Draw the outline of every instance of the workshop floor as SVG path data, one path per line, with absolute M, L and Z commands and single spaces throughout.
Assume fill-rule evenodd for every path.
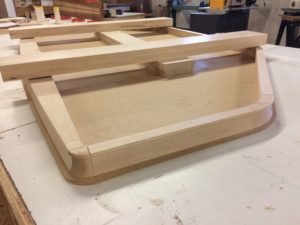
M 0 225 L 14 225 L 14 223 L 10 215 L 9 210 L 6 204 L 6 202 L 3 195 L 2 191 L 0 189 Z

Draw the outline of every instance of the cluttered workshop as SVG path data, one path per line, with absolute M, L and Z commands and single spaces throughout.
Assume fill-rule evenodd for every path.
M 0 225 L 204 225 L 284 225 L 300 225 L 300 216 L 297 210 L 300 206 L 300 17 L 300 0 L 37 0 L 0 0 Z

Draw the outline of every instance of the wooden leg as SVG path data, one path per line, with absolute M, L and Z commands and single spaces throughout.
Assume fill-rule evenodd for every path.
M 286 24 L 286 22 L 282 20 L 280 26 L 277 36 L 277 38 L 275 44 L 276 45 L 280 45 L 281 40 Z
M 286 27 L 287 25 L 286 41 L 286 46 L 289 47 L 296 47 L 296 39 L 297 35 L 296 30 L 297 26 L 295 22 L 287 22 L 287 23 Z

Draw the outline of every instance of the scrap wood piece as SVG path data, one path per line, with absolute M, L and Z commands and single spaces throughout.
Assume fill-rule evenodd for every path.
M 209 36 L 189 37 L 177 39 L 148 42 L 144 44 L 140 44 L 107 46 L 91 48 L 87 48 L 83 51 L 81 49 L 47 52 L 37 55 L 8 57 L 1 60 L 0 65 L 0 71 L 4 80 L 18 79 L 51 76 L 56 74 L 60 74 L 97 69 L 131 64 L 144 63 L 156 61 L 171 60 L 181 59 L 189 56 L 229 50 L 236 50 L 259 46 L 265 44 L 267 38 L 266 34 L 259 33 L 248 31 L 241 31 L 239 32 L 229 33 L 213 35 Z

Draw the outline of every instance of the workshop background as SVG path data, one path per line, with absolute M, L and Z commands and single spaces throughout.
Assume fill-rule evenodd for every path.
M 290 0 L 257 0 L 256 5 L 258 6 L 250 11 L 250 16 L 248 29 L 254 31 L 263 32 L 268 34 L 268 43 L 275 44 L 276 39 L 281 20 L 280 14 L 282 14 L 282 8 L 289 7 Z M 6 206 L 7 204 L 0 191 L 0 225 L 16 224 L 11 217 L 9 209 Z M 190 14 L 196 11 L 192 10 L 179 10 L 177 13 L 176 25 L 180 28 L 190 29 Z M 150 0 L 151 6 L 152 11 L 151 16 L 156 17 L 163 16 L 162 8 L 167 5 L 167 0 Z M 6 4 L 8 16 L 14 16 L 14 7 L 13 0 L 0 0 L 0 19 L 5 5 Z M 186 0 L 185 4 L 193 6 L 198 5 L 200 0 Z M 285 36 L 284 34 L 281 41 L 281 45 L 285 45 Z M 144 0 L 137 0 L 142 1 Z

